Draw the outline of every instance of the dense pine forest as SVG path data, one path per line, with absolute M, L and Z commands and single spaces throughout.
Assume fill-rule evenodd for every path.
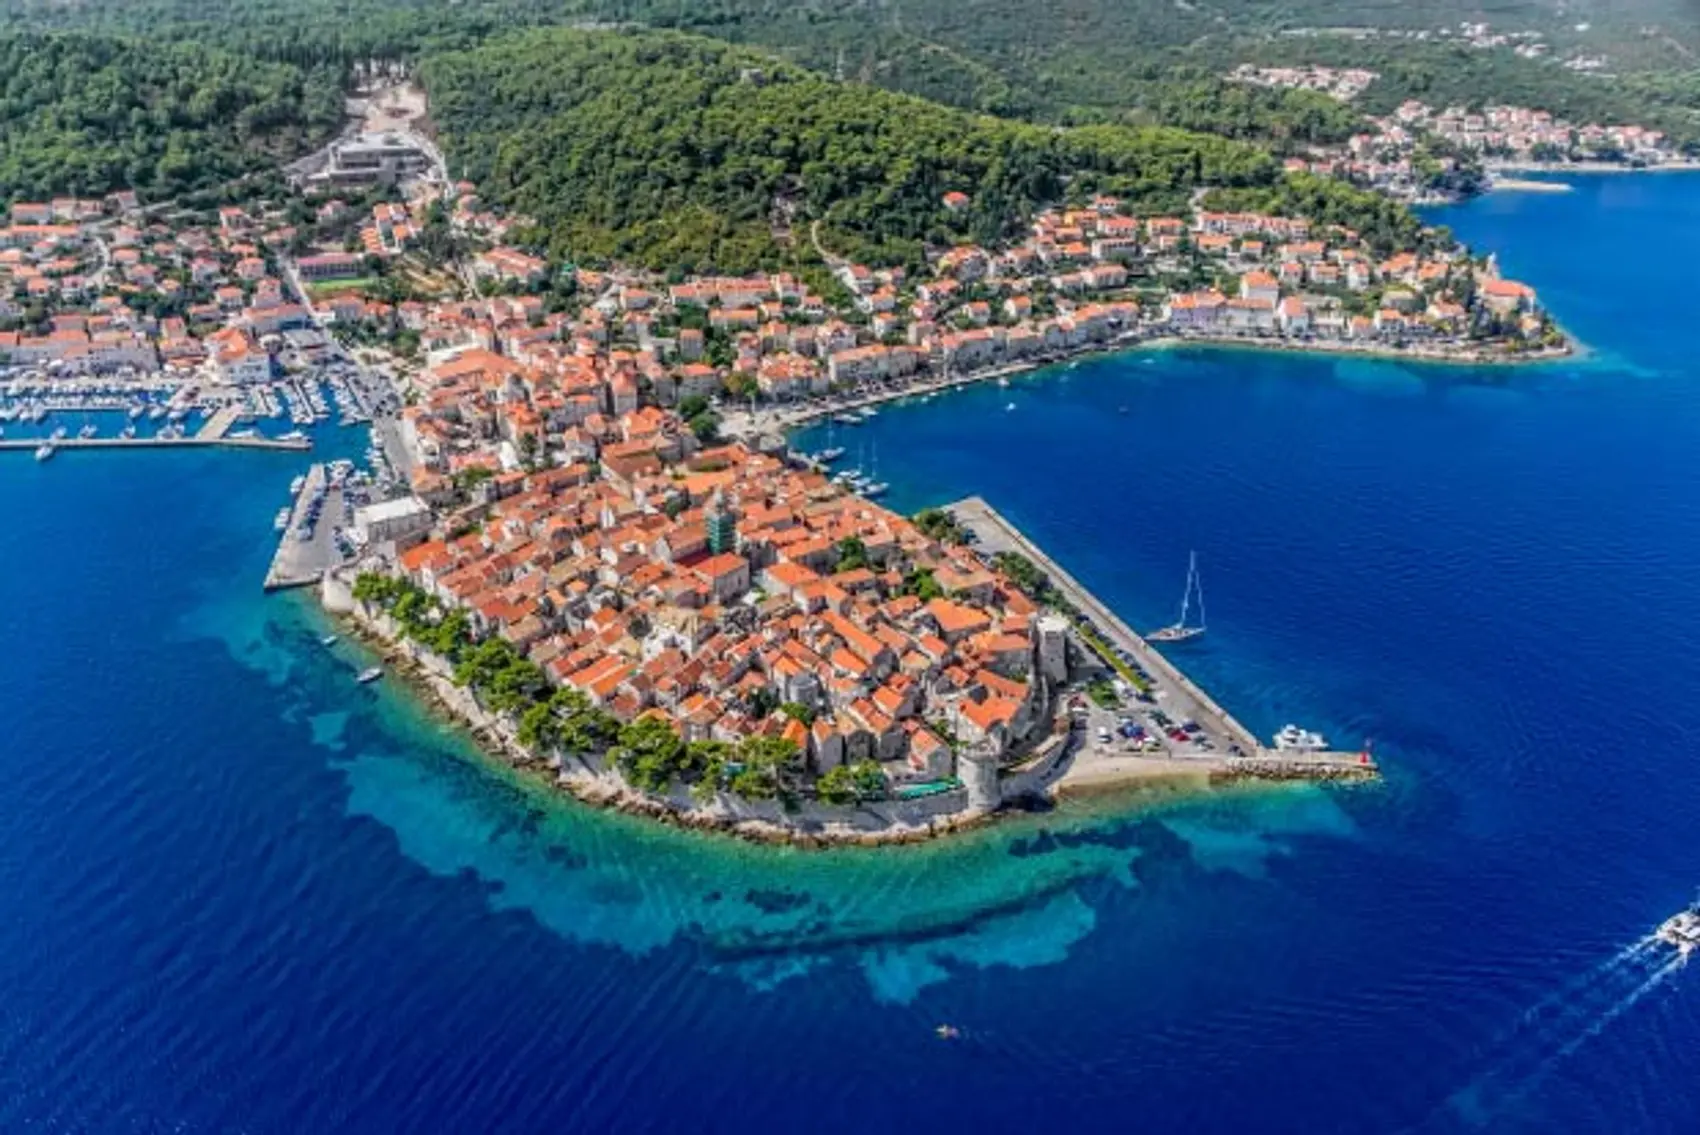
M 19 34 L 0 35 L 0 186 L 10 198 L 70 194 L 95 194 L 132 186 L 151 196 L 165 196 L 207 186 L 274 163 L 318 142 L 335 130 L 342 118 L 342 69 L 269 63 L 191 44 L 156 44 L 81 35 Z
M 1080 0 L 1052 10 L 1004 0 L 457 0 L 259 0 L 224 6 L 193 0 L 0 0 L 0 48 L 8 65 L 0 114 L 0 198 L 134 186 L 154 198 L 208 185 L 321 142 L 337 125 L 339 93 L 354 66 L 374 58 L 407 62 L 429 78 L 451 149 L 467 169 L 492 177 L 498 196 L 545 220 L 554 239 L 603 253 L 739 261 L 768 255 L 774 210 L 802 207 L 846 242 L 903 254 L 943 231 L 990 238 L 1045 195 L 1105 187 L 1152 209 L 1172 206 L 1193 184 L 1276 185 L 1270 155 L 1349 137 L 1371 113 L 1413 96 L 1437 103 L 1511 101 L 1583 119 L 1646 123 L 1700 146 L 1700 17 L 1687 0 L 1378 0 L 1349 4 L 1336 0 Z M 1541 31 L 1556 49 L 1607 49 L 1617 64 L 1609 76 L 1581 75 L 1546 61 L 1397 36 L 1465 20 Z M 1276 91 L 1225 82 L 1221 75 L 1237 62 L 1315 61 L 1382 71 L 1358 106 L 1303 91 Z M 758 63 L 697 40 L 643 41 L 702 56 L 703 76 L 665 76 L 622 39 L 580 39 L 590 29 L 686 30 L 761 55 Z M 940 218 L 935 195 L 959 187 L 975 199 L 968 214 Z M 724 71 L 752 65 L 772 75 L 765 86 L 722 82 Z M 1368 39 L 1314 32 L 1345 27 L 1380 29 Z M 589 77 L 585 90 L 555 87 Z

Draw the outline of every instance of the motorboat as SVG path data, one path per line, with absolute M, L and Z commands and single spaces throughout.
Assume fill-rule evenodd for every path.
M 278 511 L 274 518 L 274 531 L 281 533 L 288 529 L 291 517 L 291 512 L 287 507 Z
M 375 666 L 365 669 L 358 674 L 356 679 L 359 684 L 368 684 L 377 680 L 382 677 L 383 673 L 382 667 Z
M 1700 945 L 1700 898 L 1689 906 L 1660 925 L 1654 935 L 1661 941 L 1675 949 L 1685 958 Z
M 320 645 L 326 647 L 333 645 L 339 640 L 337 634 L 328 634 L 320 638 Z
M 1327 740 L 1319 733 L 1307 730 L 1293 724 L 1288 724 L 1275 734 L 1274 741 L 1276 750 L 1286 752 L 1318 752 L 1327 750 Z
M 55 454 L 55 449 L 51 442 L 40 444 L 34 451 L 35 458 L 38 462 L 50 459 Z

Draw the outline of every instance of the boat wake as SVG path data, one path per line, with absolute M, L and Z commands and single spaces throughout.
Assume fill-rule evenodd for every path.
M 1520 1102 L 1554 1070 L 1682 968 L 1686 957 L 1650 933 L 1567 983 L 1525 1011 L 1487 1047 L 1482 1072 L 1446 1101 L 1453 1114 L 1475 1128 L 1488 1127 Z

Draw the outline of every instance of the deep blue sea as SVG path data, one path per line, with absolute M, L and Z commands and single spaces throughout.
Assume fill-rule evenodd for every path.
M 1700 395 L 1691 271 L 1700 257 L 1700 177 L 1587 177 L 1568 195 L 1497 195 L 1437 215 L 1529 282 L 1592 351 L 1584 360 L 1509 372 L 1226 351 L 1136 352 L 896 409 L 836 439 L 878 466 L 900 509 L 982 494 L 1139 626 L 1169 619 L 1197 549 L 1211 630 L 1184 658 L 1189 670 L 1258 731 L 1296 720 L 1349 745 L 1373 737 L 1388 777 L 1372 788 L 1265 791 L 1192 802 L 1104 799 L 926 848 L 822 855 L 746 847 L 586 811 L 492 770 L 398 686 L 356 687 L 357 652 L 317 644 L 325 626 L 306 596 L 261 596 L 272 525 L 299 455 L 198 453 L 0 455 L 0 711 L 7 725 L 0 788 L 0 1132 L 820 1131 L 1691 1132 L 1700 1129 L 1700 977 L 1634 945 L 1700 885 Z

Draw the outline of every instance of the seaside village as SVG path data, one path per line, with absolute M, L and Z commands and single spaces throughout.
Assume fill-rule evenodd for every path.
M 1407 200 L 1451 199 L 1453 193 L 1433 191 L 1434 178 L 1457 174 L 1460 156 L 1507 167 L 1588 162 L 1634 168 L 1682 165 L 1692 160 L 1661 131 L 1634 124 L 1575 123 L 1547 111 L 1512 105 L 1490 105 L 1477 109 L 1455 105 L 1439 109 L 1417 100 L 1405 100 L 1390 115 L 1367 118 L 1371 130 L 1354 135 L 1342 145 L 1317 145 L 1285 162 L 1287 172 L 1307 172 L 1344 179 Z M 1259 67 L 1245 64 L 1224 76 L 1231 81 L 1274 88 L 1311 90 L 1348 102 L 1355 99 L 1379 77 L 1374 71 L 1317 66 Z
M 737 742 L 753 735 L 787 740 L 814 775 L 870 761 L 890 786 L 945 790 L 965 781 L 970 805 L 996 806 L 999 764 L 1048 740 L 1054 748 L 1053 698 L 1069 675 L 1066 619 L 1041 614 L 1027 596 L 963 546 L 945 543 L 813 470 L 738 443 L 704 447 L 672 413 L 652 407 L 592 416 L 562 430 L 572 463 L 533 471 L 505 468 L 498 437 L 548 428 L 548 415 L 528 409 L 526 394 L 547 394 L 539 375 L 477 349 L 440 369 L 433 399 L 447 417 L 455 457 L 420 475 L 417 488 L 438 510 L 389 511 L 385 550 L 396 570 L 447 608 L 466 611 L 475 634 L 502 636 L 560 687 L 570 687 L 623 723 L 659 716 L 683 739 Z M 446 470 L 503 467 L 468 496 L 454 492 Z
M 10 365 L 62 374 L 130 369 L 152 381 L 242 391 L 302 375 L 343 345 L 385 360 L 399 400 L 395 496 L 354 513 L 352 570 L 401 576 L 598 708 L 625 723 L 658 716 L 685 739 L 781 738 L 819 775 L 851 765 L 899 791 L 963 794 L 970 807 L 996 806 L 1001 769 L 1062 745 L 1068 730 L 1056 696 L 1071 674 L 1070 622 L 1044 612 L 990 561 L 872 503 L 880 488 L 789 455 L 771 406 L 807 400 L 819 414 L 861 397 L 979 378 L 1145 337 L 1280 338 L 1347 349 L 1430 352 L 1472 358 L 1537 349 L 1550 329 L 1532 291 L 1453 251 L 1378 257 L 1352 232 L 1291 217 L 1201 211 L 1192 217 L 1130 217 L 1113 198 L 1039 215 L 1019 245 L 943 250 L 924 279 L 842 261 L 814 274 L 667 280 L 647 272 L 556 268 L 504 240 L 518 220 L 487 211 L 467 184 L 353 206 L 323 193 L 302 207 L 228 206 L 206 214 L 141 212 L 131 196 L 17 205 L 0 237 L 11 327 L 0 345 Z M 416 247 L 432 226 L 470 242 L 460 267 L 434 262 Z M 752 407 L 740 440 L 721 440 L 726 406 Z M 389 282 L 389 299 L 373 298 L 373 279 Z M 970 203 L 950 193 L 943 210 Z
M 516 221 L 483 210 L 471 186 L 461 183 L 438 200 L 380 201 L 362 215 L 338 199 L 315 200 L 309 225 L 291 224 L 284 208 L 222 207 L 215 218 L 142 214 L 132 194 L 15 205 L 0 238 L 0 358 L 7 365 L 93 373 L 125 367 L 210 382 L 253 383 L 313 365 L 328 354 L 327 328 L 428 360 L 474 345 L 557 375 L 569 417 L 589 412 L 579 387 L 587 375 L 607 384 L 611 414 L 635 406 L 640 389 L 660 405 L 726 392 L 783 400 L 863 383 L 1045 359 L 1138 334 L 1275 338 L 1481 357 L 1534 347 L 1548 332 L 1532 292 L 1451 249 L 1422 258 L 1410 253 L 1378 258 L 1349 229 L 1312 227 L 1305 219 L 1202 211 L 1191 217 L 1129 217 L 1111 197 L 1037 216 L 1028 239 L 1006 249 L 957 246 L 937 256 L 926 279 L 841 261 L 812 289 L 794 276 L 697 279 L 667 287 L 649 273 L 576 270 L 574 303 L 547 307 L 539 294 L 557 282 L 546 261 L 500 242 Z M 429 262 L 416 245 L 432 208 L 477 247 L 460 274 Z M 460 292 L 461 279 L 496 298 L 441 300 L 399 297 Z M 965 195 L 947 194 L 945 209 L 966 208 Z M 389 284 L 387 298 L 372 298 L 374 280 Z

